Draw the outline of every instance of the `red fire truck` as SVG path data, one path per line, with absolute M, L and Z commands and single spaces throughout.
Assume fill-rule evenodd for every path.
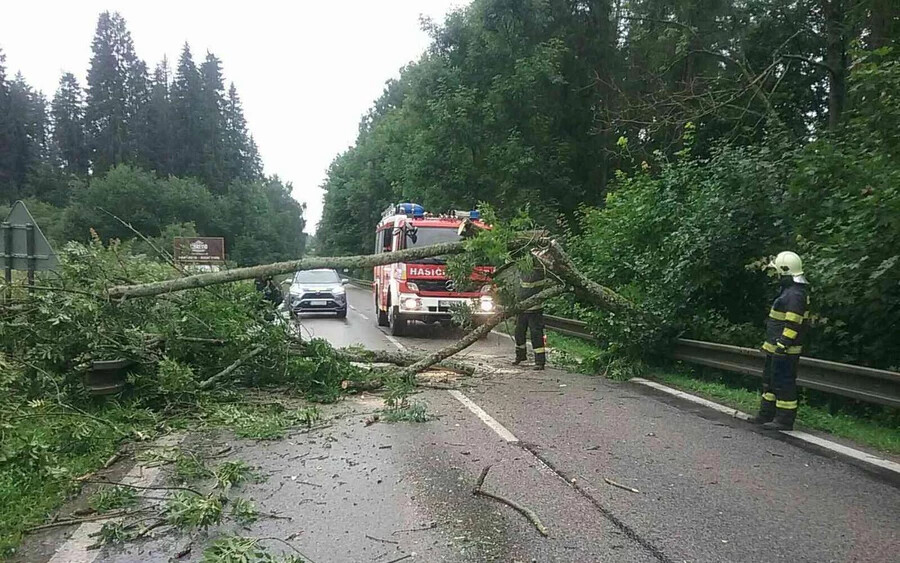
M 403 335 L 411 321 L 430 323 L 450 321 L 453 308 L 462 305 L 469 306 L 476 317 L 488 316 L 495 311 L 495 303 L 491 294 L 490 267 L 477 268 L 472 277 L 473 286 L 457 292 L 454 282 L 446 274 L 445 259 L 440 256 L 401 263 L 394 263 L 375 267 L 373 283 L 376 318 L 379 326 L 389 326 L 392 335 Z M 412 203 L 399 203 L 386 209 L 376 229 L 375 254 L 460 240 L 459 227 L 467 218 L 481 228 L 490 228 L 481 221 L 478 211 L 467 211 L 437 216 L 425 212 L 422 206 Z

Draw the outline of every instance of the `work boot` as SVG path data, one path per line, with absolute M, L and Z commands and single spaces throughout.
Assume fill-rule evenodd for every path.
M 793 430 L 795 417 L 796 417 L 796 409 L 778 409 L 773 421 L 763 424 L 763 428 L 767 430 L 785 431 L 789 431 Z
M 516 358 L 512 363 L 512 365 L 516 366 L 521 364 L 524 361 L 526 361 L 522 358 Z
M 545 369 L 545 365 L 543 364 L 536 364 L 532 369 L 535 371 L 544 371 Z
M 776 405 L 775 400 L 768 400 L 764 395 L 760 401 L 760 406 L 758 414 L 754 417 L 750 419 L 750 422 L 754 424 L 761 425 L 772 422 L 775 417 L 776 411 Z

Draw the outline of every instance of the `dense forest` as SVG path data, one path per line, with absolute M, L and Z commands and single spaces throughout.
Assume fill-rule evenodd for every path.
M 22 75 L 8 76 L 4 55 L 0 50 L 0 206 L 24 199 L 43 230 L 58 245 L 70 240 L 88 240 L 92 230 L 103 239 L 129 239 L 136 236 L 122 221 L 169 249 L 174 235 L 224 236 L 229 259 L 241 265 L 299 256 L 304 248 L 304 207 L 290 197 L 292 187 L 276 177 L 264 177 L 260 156 L 244 117 L 240 98 L 233 82 L 226 88 L 221 60 L 210 52 L 198 63 L 186 43 L 173 71 L 167 58 L 160 61 L 152 72 L 137 55 L 125 21 L 118 13 L 103 12 L 98 19 L 85 86 L 70 72 L 63 73 L 51 101 L 33 89 Z
M 812 284 L 816 327 L 812 335 L 813 355 L 895 368 L 900 352 L 900 97 L 900 5 L 891 0 L 476 0 L 440 23 L 423 22 L 433 41 L 425 54 L 392 81 L 362 120 L 355 145 L 335 159 L 327 176 L 324 215 L 316 237 L 323 254 L 368 252 L 378 214 L 390 201 L 413 200 L 435 211 L 491 203 L 503 218 L 527 208 L 532 219 L 562 235 L 585 271 L 670 321 L 686 335 L 755 346 L 774 286 L 761 271 L 767 256 L 789 248 L 803 255 Z M 593 310 L 570 310 L 602 327 L 610 320 Z M 640 337 L 622 329 L 617 345 L 640 344 Z

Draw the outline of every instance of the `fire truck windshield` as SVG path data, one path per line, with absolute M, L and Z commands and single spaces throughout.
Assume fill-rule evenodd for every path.
M 407 248 L 411 248 L 458 241 L 460 238 L 455 227 L 417 227 L 415 231 L 407 230 Z

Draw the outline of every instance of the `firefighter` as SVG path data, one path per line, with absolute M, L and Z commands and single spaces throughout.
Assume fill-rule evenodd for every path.
M 516 354 L 513 365 L 517 365 L 526 360 L 527 353 L 526 338 L 526 331 L 530 332 L 535 364 L 533 369 L 539 371 L 544 370 L 546 362 L 546 351 L 544 339 L 543 305 L 539 304 L 519 313 L 517 317 L 515 331 L 515 350 Z M 530 271 L 522 275 L 517 292 L 517 298 L 520 302 L 538 293 L 552 282 L 545 277 L 544 269 L 540 262 L 535 259 L 535 265 Z
M 792 251 L 780 252 L 769 265 L 780 276 L 780 291 L 770 310 L 766 325 L 766 340 L 762 347 L 766 354 L 763 382 L 763 391 L 759 412 L 753 421 L 767 429 L 792 431 L 798 407 L 798 396 L 796 382 L 798 365 L 804 338 L 809 322 L 809 284 L 804 275 L 801 258 Z

